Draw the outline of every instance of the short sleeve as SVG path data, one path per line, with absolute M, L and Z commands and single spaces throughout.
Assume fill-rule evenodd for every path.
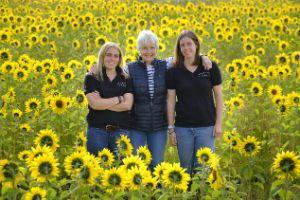
M 96 89 L 96 84 L 95 80 L 96 81 L 94 77 L 92 75 L 88 74 L 85 76 L 84 85 L 84 93 L 87 94 L 95 91 Z
M 212 62 L 212 69 L 210 70 L 211 76 L 211 80 L 212 86 L 214 86 L 218 85 L 222 83 L 222 79 L 220 70 L 218 66 L 215 62 Z
M 125 93 L 133 93 L 133 80 L 131 78 L 127 78 L 126 81 L 126 89 Z
M 169 68 L 173 67 L 173 63 L 174 57 L 169 57 L 165 59 L 167 63 L 167 69 L 171 69 Z
M 129 69 L 127 64 L 123 69 L 123 72 L 129 76 Z
M 175 78 L 175 70 L 176 69 L 172 68 L 168 70 L 166 74 L 166 85 L 167 89 L 176 89 Z

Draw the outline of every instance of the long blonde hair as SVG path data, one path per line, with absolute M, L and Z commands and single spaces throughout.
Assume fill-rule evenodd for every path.
M 117 73 L 121 73 L 123 72 L 122 68 L 123 64 L 123 59 L 122 52 L 118 44 L 117 44 L 113 42 L 106 42 L 100 49 L 98 54 L 98 58 L 97 62 L 94 66 L 94 74 L 95 74 L 97 79 L 100 79 L 100 81 L 103 81 L 103 70 L 105 69 L 104 62 L 104 58 L 108 49 L 112 47 L 116 48 L 119 52 L 119 60 L 118 64 L 116 68 Z

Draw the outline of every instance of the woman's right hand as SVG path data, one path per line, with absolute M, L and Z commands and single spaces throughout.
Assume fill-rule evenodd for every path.
M 176 146 L 177 145 L 176 134 L 174 129 L 171 133 L 169 133 L 170 144 L 173 146 Z

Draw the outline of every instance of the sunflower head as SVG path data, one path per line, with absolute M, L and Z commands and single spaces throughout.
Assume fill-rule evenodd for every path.
M 119 191 L 124 189 L 126 184 L 125 177 L 125 172 L 120 168 L 110 168 L 112 169 L 105 170 L 103 176 L 102 182 L 103 186 L 109 189 L 115 188 L 114 189 L 118 191 Z
M 17 176 L 19 173 L 19 168 L 17 164 L 13 162 L 10 162 L 6 160 L 0 160 L 0 181 L 8 180 L 14 180 Z
M 173 163 L 170 168 L 165 170 L 165 171 L 163 174 L 162 178 L 164 185 L 170 188 L 181 189 L 179 190 L 186 191 L 187 189 L 187 188 L 190 178 L 189 173 L 188 175 L 185 171 L 185 169 L 181 168 L 178 163 Z
M 198 163 L 203 164 L 205 165 L 210 164 L 211 160 L 213 156 L 213 153 L 211 149 L 207 147 L 203 147 L 205 148 L 202 148 L 198 150 L 196 155 L 197 157 Z
M 142 146 L 138 148 L 137 152 L 137 156 L 141 158 L 140 159 L 144 161 L 146 165 L 150 164 L 152 158 L 151 154 L 149 150 L 146 146 Z
M 114 161 L 114 157 L 113 153 L 108 150 L 109 149 L 104 148 L 103 150 L 98 153 L 98 156 L 100 160 L 100 164 L 104 166 L 111 166 Z
M 253 156 L 257 154 L 261 148 L 260 143 L 254 136 L 246 136 L 248 137 L 244 138 L 240 144 L 240 145 L 239 149 L 242 154 L 246 156 Z
M 295 152 L 291 151 L 289 151 L 285 152 L 277 153 L 272 166 L 272 170 L 276 175 L 279 179 L 288 179 L 292 180 L 300 176 L 300 162 L 299 157 Z
M 124 135 L 120 135 L 122 136 L 117 140 L 116 144 L 117 143 L 118 152 L 119 154 L 124 156 L 128 156 L 132 154 L 133 147 L 128 136 Z
M 58 142 L 59 142 L 58 138 L 54 131 L 50 129 L 49 129 L 40 130 L 40 131 L 38 135 L 35 140 L 35 144 L 41 146 L 48 146 L 54 153 L 59 146 Z

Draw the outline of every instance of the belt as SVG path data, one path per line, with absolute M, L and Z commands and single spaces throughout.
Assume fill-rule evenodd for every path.
M 109 125 L 105 125 L 101 128 L 103 129 L 107 132 L 110 133 L 118 130 L 122 128 L 123 127 L 121 127 L 118 125 L 111 125 L 107 124 Z

